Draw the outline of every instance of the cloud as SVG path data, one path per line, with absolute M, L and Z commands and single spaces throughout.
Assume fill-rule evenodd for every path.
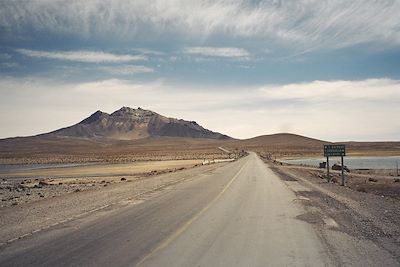
M 129 75 L 141 73 L 150 73 L 154 72 L 154 69 L 145 66 L 135 65 L 124 65 L 122 66 L 103 66 L 99 68 L 99 69 L 112 74 L 119 75 Z
M 202 1 L 192 0 L 154 0 L 150 2 L 146 0 L 127 1 L 123 0 L 60 1 L 46 0 L 34 0 L 30 1 L 1 1 L 0 6 L 0 27 L 13 36 L 23 36 L 32 32 L 78 36 L 85 38 L 101 38 L 109 40 L 136 40 L 140 37 L 158 41 L 173 37 L 174 41 L 191 40 L 203 41 L 216 36 L 232 40 L 253 38 L 263 44 L 274 42 L 282 43 L 296 48 L 302 51 L 308 51 L 316 49 L 329 49 L 349 46 L 361 43 L 373 43 L 391 45 L 400 45 L 400 2 L 391 0 L 334 0 L 274 0 L 258 1 L 236 0 L 206 0 Z
M 234 137 L 246 138 L 258 135 L 287 131 L 332 141 L 359 140 L 399 140 L 400 132 L 400 122 L 395 116 L 400 113 L 400 80 L 374 79 L 358 81 L 316 81 L 308 83 L 277 85 L 266 85 L 258 87 L 239 87 L 226 90 L 210 87 L 206 88 L 186 85 L 173 85 L 160 81 L 145 83 L 116 79 L 79 83 L 62 83 L 56 81 L 33 78 L 18 79 L 12 78 L 2 78 L 0 82 L 0 94 L 4 96 L 0 101 L 0 124 L 8 126 L 1 133 L 0 137 L 35 134 L 74 124 L 86 116 L 99 109 L 107 112 L 111 112 L 123 106 L 141 107 L 151 109 L 164 115 L 196 121 L 209 129 L 226 133 Z
M 150 49 L 142 48 L 136 48 L 131 50 L 138 52 L 142 54 L 147 55 L 161 56 L 165 55 L 165 53 L 160 51 Z
M 5 53 L 1 53 L 0 56 L 0 60 L 8 60 L 12 58 L 10 54 Z
M 94 51 L 57 51 L 53 52 L 32 50 L 26 49 L 16 49 L 17 52 L 26 56 L 40 58 L 44 58 L 51 59 L 72 61 L 92 63 L 120 63 L 136 61 L 144 60 L 148 59 L 142 55 L 121 55 L 102 52 Z
M 240 48 L 230 47 L 187 47 L 182 51 L 186 54 L 194 55 L 198 55 L 210 57 L 215 57 L 234 58 L 248 58 L 250 55 L 250 53 L 244 49 Z
M 400 100 L 400 82 L 396 80 L 386 79 L 366 79 L 368 80 L 356 81 L 316 81 L 305 83 L 290 84 L 278 86 L 273 86 L 269 85 L 259 88 L 259 91 L 262 92 L 265 98 L 279 100 L 300 100 L 310 102 L 314 102 L 353 101 L 369 101 Z
M 0 62 L 0 66 L 4 68 L 16 68 L 20 66 L 18 63 L 14 62 Z

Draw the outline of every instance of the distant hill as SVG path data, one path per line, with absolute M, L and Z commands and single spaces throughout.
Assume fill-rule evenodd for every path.
M 152 111 L 139 108 L 135 109 L 127 107 L 122 108 L 110 114 L 101 111 L 97 111 L 87 118 L 72 126 L 64 128 L 45 134 L 39 135 L 42 137 L 64 137 L 87 138 L 103 138 L 119 140 L 133 140 L 152 137 L 179 137 L 194 138 L 217 139 L 230 139 L 230 137 L 204 128 L 194 121 L 186 121 L 181 119 L 169 118 Z
M 266 135 L 258 136 L 253 138 L 231 142 L 230 143 L 230 148 L 241 149 L 258 152 L 263 155 L 270 154 L 276 157 L 299 156 L 299 157 L 307 155 L 318 155 L 322 150 L 324 144 L 331 143 L 324 141 L 299 135 L 286 133 L 277 133 L 279 134 Z
M 277 133 L 279 134 L 265 135 L 259 136 L 252 138 L 239 141 L 242 145 L 251 146 L 307 146 L 316 146 L 320 147 L 324 144 L 329 143 L 329 142 L 324 141 L 299 135 L 287 133 Z

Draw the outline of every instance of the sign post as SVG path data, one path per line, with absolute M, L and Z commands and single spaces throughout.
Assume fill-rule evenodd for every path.
M 329 163 L 329 158 L 327 155 L 326 159 L 327 157 L 327 181 L 330 182 L 330 178 L 329 169 L 330 168 Z
M 344 169 L 344 163 L 343 156 L 341 156 L 341 177 L 342 175 L 341 179 L 342 178 L 341 182 L 341 186 L 344 186 L 345 184 Z
M 346 156 L 346 152 L 345 145 L 324 145 L 324 155 L 327 159 L 327 178 L 328 182 L 330 182 L 329 167 L 329 157 L 341 157 L 341 172 L 342 178 L 341 185 L 343 186 L 345 185 L 344 168 L 344 162 L 343 157 Z

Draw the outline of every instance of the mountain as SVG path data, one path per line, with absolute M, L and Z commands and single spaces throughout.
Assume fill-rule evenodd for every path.
M 87 118 L 72 126 L 64 128 L 46 134 L 40 135 L 46 137 L 64 137 L 87 138 L 104 138 L 120 140 L 133 140 L 151 137 L 182 137 L 195 138 L 218 139 L 230 139 L 230 137 L 204 128 L 194 121 L 186 121 L 181 119 L 169 118 L 161 115 L 152 111 L 139 108 L 135 109 L 127 107 L 122 108 L 110 114 L 101 111 L 97 111 Z

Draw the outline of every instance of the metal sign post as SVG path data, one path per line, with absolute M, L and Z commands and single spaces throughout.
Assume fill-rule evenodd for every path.
M 343 157 L 346 156 L 346 152 L 345 145 L 324 145 L 324 155 L 327 159 L 327 178 L 328 182 L 330 182 L 329 167 L 329 157 L 341 157 L 341 170 L 342 178 L 341 185 L 343 186 L 345 185 L 344 166 L 344 161 Z
M 341 182 L 341 186 L 344 186 L 345 184 L 344 169 L 344 163 L 343 156 L 341 156 L 341 174 L 342 178 Z
M 329 165 L 329 158 L 327 155 L 327 181 L 330 182 L 330 178 L 329 169 L 330 168 Z

